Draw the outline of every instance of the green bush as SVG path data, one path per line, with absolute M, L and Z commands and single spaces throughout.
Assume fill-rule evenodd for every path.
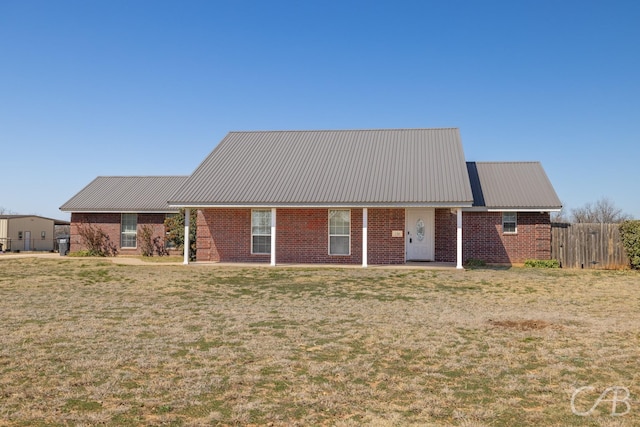
M 559 268 L 560 266 L 559 261 L 555 259 L 544 260 L 536 259 L 529 259 L 524 261 L 524 267 L 539 268 Z
M 621 223 L 619 227 L 622 243 L 630 263 L 630 267 L 634 269 L 640 269 L 640 220 L 628 220 Z
M 484 260 L 471 258 L 465 261 L 465 266 L 469 268 L 485 267 L 486 266 L 486 262 Z
M 87 257 L 98 256 L 88 250 L 78 250 L 80 251 L 70 252 L 69 251 L 68 256 L 71 257 Z
M 166 218 L 164 223 L 167 231 L 166 241 L 173 243 L 175 247 L 184 250 L 184 218 L 185 210 L 181 209 L 179 214 L 173 215 Z M 196 260 L 197 245 L 196 243 L 197 229 L 197 210 L 193 209 L 190 212 L 189 245 L 189 250 L 190 260 Z

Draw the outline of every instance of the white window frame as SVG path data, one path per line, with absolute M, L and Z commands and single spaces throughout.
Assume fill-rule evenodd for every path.
M 262 255 L 271 255 L 271 217 L 272 213 L 271 209 L 251 209 L 251 254 Z M 257 252 L 254 247 L 254 237 L 263 237 L 268 235 L 269 241 L 268 250 L 265 252 Z M 266 226 L 260 224 L 256 225 L 254 223 L 254 213 L 268 214 L 268 221 Z M 266 232 L 254 232 L 254 227 L 265 227 Z
M 517 234 L 517 212 L 503 212 L 502 215 L 502 229 L 504 234 Z M 513 231 L 505 229 L 505 224 L 513 224 Z
M 137 249 L 137 233 L 138 217 L 137 213 L 121 213 L 120 234 L 120 247 L 128 249 Z M 125 216 L 135 219 L 135 226 L 133 231 L 129 230 L 125 230 Z M 124 240 L 125 236 L 130 239 L 132 235 L 134 242 L 134 246 L 124 246 Z M 126 225 L 131 225 L 130 223 Z
M 351 229 L 352 225 L 351 216 L 351 209 L 329 209 L 328 212 L 328 255 L 333 256 L 351 256 Z M 340 234 L 336 233 L 332 234 L 331 231 L 331 222 L 332 212 L 339 212 L 337 211 L 347 212 L 348 216 L 349 224 L 349 230 L 348 234 Z M 348 253 L 332 253 L 331 241 L 331 237 L 348 237 Z

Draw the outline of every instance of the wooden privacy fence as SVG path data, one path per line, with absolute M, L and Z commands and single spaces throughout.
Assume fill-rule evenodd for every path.
M 575 224 L 561 223 L 552 223 L 551 250 L 551 257 L 559 261 L 562 267 L 573 268 L 622 268 L 629 265 L 629 261 L 625 253 L 620 237 L 618 224 L 596 223 L 579 223 Z

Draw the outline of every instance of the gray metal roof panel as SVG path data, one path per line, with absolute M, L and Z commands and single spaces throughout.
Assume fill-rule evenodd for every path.
M 59 208 L 63 211 L 78 212 L 175 212 L 178 210 L 169 206 L 167 200 L 186 180 L 188 176 L 99 176 Z
M 562 205 L 540 162 L 468 162 L 467 166 L 474 199 L 474 206 L 483 207 L 490 209 L 529 209 L 533 210 L 546 209 L 560 209 Z
M 431 203 L 470 204 L 473 199 L 458 129 L 421 129 L 231 132 L 217 146 L 169 200 L 172 205 L 237 205 L 296 204 L 300 205 L 343 204 L 366 204 Z

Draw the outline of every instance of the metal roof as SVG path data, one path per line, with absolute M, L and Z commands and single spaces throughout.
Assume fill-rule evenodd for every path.
M 177 212 L 178 209 L 170 207 L 167 202 L 168 198 L 186 181 L 187 176 L 99 176 L 59 208 L 63 211 L 76 212 Z
M 467 166 L 474 198 L 474 207 L 484 207 L 488 209 L 539 210 L 553 210 L 560 209 L 562 205 L 540 162 L 468 162 Z
M 55 219 L 53 218 L 45 217 L 38 215 L 32 215 L 12 214 L 3 214 L 5 215 L 0 215 L 0 219 L 10 219 L 33 218 L 37 218 L 54 221 L 54 225 L 68 225 L 71 223 L 68 221 Z
M 473 199 L 458 128 L 439 129 L 415 129 L 230 132 L 207 157 L 175 194 L 168 199 L 173 206 L 366 206 L 398 205 L 409 206 L 471 206 Z

